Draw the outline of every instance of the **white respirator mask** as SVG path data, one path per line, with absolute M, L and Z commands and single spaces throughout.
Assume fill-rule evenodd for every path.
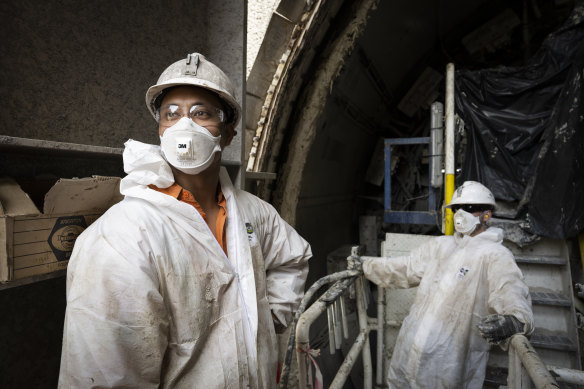
M 182 172 L 192 175 L 196 175 L 208 168 L 212 163 L 214 159 L 215 153 L 221 151 L 220 142 L 221 136 L 214 137 L 206 128 L 199 125 L 187 117 L 183 117 L 175 124 L 167 129 L 160 138 L 162 153 L 167 162 Z
M 456 231 L 464 235 L 468 235 L 472 233 L 475 229 L 477 225 L 481 224 L 480 217 L 472 214 L 462 209 L 458 209 L 460 210 L 456 211 L 453 218 L 454 222 L 454 227 Z

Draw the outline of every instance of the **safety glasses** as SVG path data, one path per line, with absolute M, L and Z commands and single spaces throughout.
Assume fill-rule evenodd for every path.
M 225 117 L 224 112 L 220 109 L 200 104 L 194 105 L 190 107 L 184 107 L 174 104 L 168 104 L 160 108 L 157 113 L 157 118 L 161 126 L 172 126 L 183 117 L 188 117 L 198 124 L 204 127 L 210 125 L 217 125 L 225 121 Z
M 462 209 L 468 213 L 483 212 L 487 210 L 491 210 L 489 206 L 484 204 L 464 204 L 460 205 L 454 205 L 451 207 L 454 213 L 460 209 Z

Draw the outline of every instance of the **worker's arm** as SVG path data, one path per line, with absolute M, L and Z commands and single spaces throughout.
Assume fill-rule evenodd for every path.
M 393 257 L 363 257 L 363 264 L 362 268 L 367 279 L 380 286 L 386 288 L 397 289 L 415 287 L 420 283 L 427 265 L 431 259 L 436 245 L 438 244 L 436 239 L 431 241 L 413 250 L 407 256 Z
M 59 387 L 99 387 L 103 388 L 124 387 L 154 388 L 159 386 L 162 362 L 167 345 L 168 317 L 158 286 L 157 278 L 149 265 L 148 255 L 142 252 L 141 242 L 135 237 L 125 236 L 122 228 L 118 229 L 119 236 L 104 234 L 96 226 L 92 231 L 88 231 L 78 239 L 69 266 L 67 281 L 67 303 Z M 118 244 L 124 241 L 128 242 L 122 247 Z
M 266 270 L 266 281 L 268 298 L 271 310 L 280 325 L 286 326 L 290 323 L 291 319 L 303 296 L 306 278 L 308 273 L 308 260 L 312 255 L 310 245 L 287 223 L 282 219 L 271 205 L 263 202 L 259 205 L 259 221 L 257 227 L 259 231 L 259 237 Z
M 479 327 L 479 331 L 490 343 L 497 344 L 516 333 L 520 333 L 528 335 L 532 333 L 534 328 L 530 294 L 529 289 L 525 283 L 521 272 L 514 260 L 512 253 L 504 247 L 489 254 L 488 275 L 489 295 L 488 302 L 489 316 L 484 317 Z

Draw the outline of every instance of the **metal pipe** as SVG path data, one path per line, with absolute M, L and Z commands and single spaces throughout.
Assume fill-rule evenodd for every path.
M 329 350 L 331 355 L 335 354 L 336 351 L 336 347 L 334 333 L 334 327 L 332 311 L 332 306 L 329 305 L 327 308 L 327 316 L 328 328 L 329 346 Z
M 327 306 L 325 302 L 320 299 L 313 304 L 301 315 L 296 327 L 296 346 L 297 350 L 309 350 L 309 332 L 310 326 L 318 317 L 321 314 L 326 310 Z M 308 374 L 307 372 L 310 367 L 309 365 L 310 361 L 306 352 L 297 352 L 298 372 L 299 381 L 298 384 L 300 389 L 312 387 L 312 383 L 308 383 Z
M 366 308 L 364 304 L 364 289 L 362 277 L 354 277 L 363 273 L 358 271 L 344 271 L 322 278 L 310 287 L 303 298 L 293 321 L 295 330 L 290 336 L 282 377 L 279 387 L 284 389 L 287 385 L 287 376 L 284 377 L 284 373 L 289 371 L 289 357 L 291 356 L 292 344 L 296 344 L 298 367 L 299 388 L 312 388 L 311 375 L 310 358 L 309 332 L 310 326 L 327 307 L 333 304 L 337 298 L 343 294 L 353 281 L 355 281 L 356 298 L 359 329 L 364 335 L 363 351 L 362 356 L 364 371 L 364 389 L 371 389 L 372 377 L 372 368 L 370 348 L 368 340 L 369 329 Z M 305 306 L 319 287 L 326 282 L 332 282 L 333 277 L 339 280 L 331 287 L 314 303 L 304 312 Z M 328 317 L 337 315 L 335 322 L 340 321 L 340 312 L 333 307 Z M 358 255 L 358 247 L 353 247 L 350 255 Z
M 340 350 L 342 347 L 342 327 L 340 311 L 340 307 L 338 299 L 333 302 L 334 323 L 335 339 L 336 350 Z
M 509 347 L 509 365 L 507 383 L 507 388 L 512 389 L 533 389 L 533 383 L 522 364 L 519 356 L 517 351 L 513 347 Z
M 390 343 L 391 337 L 391 332 L 393 328 L 397 328 L 401 327 L 401 323 L 396 323 L 395 324 L 396 320 L 392 320 L 393 316 L 390 314 L 390 310 L 386 308 L 384 318 L 384 343 L 383 364 L 387 370 L 390 365 L 392 356 L 392 352 L 389 351 L 393 349 L 392 348 Z M 384 297 L 386 302 L 392 301 L 390 297 L 388 289 L 384 289 Z M 387 377 L 387 371 L 383 371 L 384 379 L 388 378 Z M 395 325 L 391 326 L 390 322 L 394 322 Z M 385 306 L 388 308 L 388 305 Z
M 445 132 L 445 196 L 444 201 L 445 205 L 449 204 L 452 198 L 454 191 L 454 172 L 455 174 L 454 155 L 455 151 L 454 136 L 455 119 L 454 114 L 454 64 L 450 62 L 447 66 L 446 77 Z M 453 235 L 454 231 L 452 210 L 445 208 L 444 223 L 444 233 L 447 235 Z
M 343 334 L 344 339 L 348 339 L 349 337 L 349 330 L 347 320 L 347 316 L 345 304 L 344 295 L 342 295 L 339 297 L 341 312 L 341 318 L 342 322 Z
M 547 369 L 557 375 L 557 380 L 563 382 L 576 385 L 584 386 L 584 371 L 565 368 L 561 367 L 547 365 Z
M 513 389 L 520 388 L 521 386 L 520 380 L 518 376 L 517 377 L 517 372 L 521 370 L 521 363 L 518 357 L 517 353 L 513 347 L 510 347 L 508 353 L 508 365 L 507 388 Z
M 364 294 L 363 277 L 358 277 L 355 282 L 355 287 L 357 295 L 356 297 L 358 320 L 360 331 L 365 331 L 365 342 L 363 347 L 362 356 L 364 380 L 364 389 L 372 389 L 372 364 L 368 333 L 369 330 L 366 309 L 364 302 L 364 296 L 359 294 Z
M 547 368 L 550 372 L 554 373 L 557 377 L 555 377 L 558 381 L 570 384 L 584 386 L 584 371 L 571 369 L 549 365 L 548 364 Z
M 364 282 L 359 283 L 361 284 L 362 292 L 363 306 L 366 307 L 369 305 L 369 300 L 368 291 L 366 288 L 366 283 Z
M 300 316 L 304 313 L 306 306 L 313 296 L 323 285 L 345 279 L 349 284 L 353 281 L 355 277 L 363 273 L 356 270 L 347 270 L 328 275 L 318 280 L 306 291 L 296 312 L 294 319 L 290 325 L 292 329 L 289 336 L 286 354 L 278 387 L 281 389 L 285 389 L 287 386 L 290 367 L 294 350 L 296 334 L 295 330 Z
M 384 324 L 385 306 L 384 289 L 378 286 L 377 291 L 378 289 L 377 318 L 377 352 L 376 379 L 376 383 L 377 387 L 381 387 L 383 383 L 383 374 L 384 370 L 383 363 L 383 358 Z
M 339 280 L 333 285 L 314 303 L 303 313 L 299 317 L 295 324 L 296 328 L 295 333 L 295 340 L 296 350 L 309 350 L 309 330 L 311 325 L 327 308 L 339 295 L 343 293 L 346 289 L 354 280 L 353 278 Z M 298 371 L 299 383 L 299 388 L 313 387 L 308 381 L 309 358 L 306 352 L 297 352 Z M 346 277 L 347 274 L 351 275 L 355 272 L 340 272 L 336 275 L 343 273 Z M 287 387 L 287 376 L 286 381 L 279 384 Z M 289 344 L 287 352 L 287 358 L 291 348 Z M 305 303 L 304 297 L 301 303 L 301 308 Z M 313 291 L 314 284 L 308 291 Z M 284 362 L 289 365 L 289 360 Z M 333 279 L 336 277 L 332 277 L 328 279 Z
M 401 321 L 393 320 L 387 320 L 387 318 L 383 324 L 383 327 L 401 327 Z M 367 321 L 368 319 L 369 328 L 372 329 L 376 330 L 378 326 L 378 319 L 376 318 L 368 317 Z
M 509 371 L 510 377 L 513 369 L 515 373 L 513 377 L 517 377 L 517 368 L 511 360 L 519 358 L 521 362 L 520 365 L 523 365 L 528 373 L 531 380 L 537 389 L 545 389 L 560 388 L 556 381 L 549 372 L 537 353 L 533 348 L 529 341 L 524 335 L 516 334 L 511 338 L 510 345 L 516 355 L 514 358 L 509 358 L 510 362 Z M 509 385 L 510 388 L 520 388 L 520 386 L 513 386 Z M 514 385 L 518 384 L 515 380 Z
M 345 359 L 339 368 L 337 373 L 329 387 L 331 389 L 343 388 L 355 362 L 357 359 L 359 354 L 362 350 L 364 346 L 367 342 L 368 338 L 366 331 L 360 332 Z
M 432 187 L 437 188 L 442 185 L 442 173 L 441 173 L 444 148 L 443 144 L 444 140 L 444 105 L 440 102 L 434 102 L 431 106 L 431 111 L 430 136 L 431 140 L 430 145 L 430 183 Z

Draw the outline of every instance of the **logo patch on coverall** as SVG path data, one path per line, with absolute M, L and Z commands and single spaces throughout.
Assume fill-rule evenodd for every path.
M 466 267 L 461 267 L 458 272 L 456 276 L 457 279 L 461 279 L 468 273 L 469 269 Z
M 258 240 L 253 228 L 252 224 L 248 222 L 245 223 L 245 224 L 249 242 L 251 247 L 257 244 L 258 242 Z

